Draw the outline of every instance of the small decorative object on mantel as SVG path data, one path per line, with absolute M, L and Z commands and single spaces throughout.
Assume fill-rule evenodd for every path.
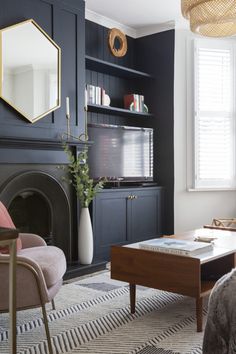
M 75 159 L 75 157 L 66 143 L 64 143 L 63 146 L 64 150 L 67 155 L 69 162 L 66 166 L 66 170 L 70 173 L 70 178 L 65 180 L 73 185 L 76 191 L 77 197 L 80 203 L 81 210 L 80 215 L 80 219 L 78 235 L 78 251 L 79 259 L 80 263 L 85 265 L 92 263 L 93 255 L 93 234 L 91 220 L 89 211 L 88 207 L 91 202 L 95 196 L 103 187 L 106 181 L 105 177 L 96 183 L 89 176 L 89 169 L 87 161 L 88 156 L 87 153 L 87 149 L 79 153 Z
M 113 55 L 116 57 L 123 57 L 127 52 L 127 39 L 124 33 L 118 29 L 117 28 L 113 28 L 109 30 L 108 35 L 108 46 L 112 55 Z M 118 42 L 119 44 L 119 48 L 116 47 L 116 43 Z

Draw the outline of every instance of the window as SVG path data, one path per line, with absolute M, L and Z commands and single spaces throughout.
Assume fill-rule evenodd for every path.
M 196 40 L 194 47 L 194 153 L 195 157 L 194 174 L 194 187 L 197 189 L 212 188 L 214 189 L 235 188 L 236 184 L 235 171 L 235 103 L 236 98 L 235 87 L 235 49 L 232 43 L 225 41 Z

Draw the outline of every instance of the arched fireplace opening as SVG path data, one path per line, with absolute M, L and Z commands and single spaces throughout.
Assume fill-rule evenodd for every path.
M 0 199 L 8 209 L 12 217 L 15 224 L 19 228 L 21 232 L 28 232 L 37 234 L 44 238 L 47 243 L 60 247 L 64 252 L 68 261 L 72 259 L 72 254 L 71 218 L 72 220 L 70 205 L 67 195 L 61 183 L 54 177 L 47 173 L 39 171 L 24 171 L 10 178 L 4 183 L 0 189 Z
M 51 208 L 48 201 L 45 196 L 38 192 L 33 190 L 27 190 L 20 193 L 14 198 L 10 204 L 8 209 L 11 216 L 16 227 L 23 233 L 33 233 L 39 235 L 44 238 L 47 244 L 52 245 L 54 244 L 52 228 L 52 215 Z

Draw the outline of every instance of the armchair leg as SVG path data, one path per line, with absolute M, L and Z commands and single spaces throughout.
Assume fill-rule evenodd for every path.
M 52 310 L 56 310 L 54 298 L 53 300 L 52 298 L 51 302 L 52 306 Z
M 48 344 L 49 354 L 53 354 L 52 345 L 49 329 L 48 321 L 47 316 L 45 305 L 42 302 L 42 310 L 44 323 L 46 335 Z

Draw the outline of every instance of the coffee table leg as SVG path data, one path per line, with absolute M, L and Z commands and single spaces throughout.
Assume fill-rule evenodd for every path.
M 130 290 L 130 301 L 131 313 L 133 314 L 135 313 L 135 309 L 136 295 L 136 285 L 134 284 L 129 284 Z
M 200 298 L 196 298 L 196 310 L 197 326 L 197 332 L 202 332 L 202 323 L 203 307 L 203 299 L 202 297 Z

